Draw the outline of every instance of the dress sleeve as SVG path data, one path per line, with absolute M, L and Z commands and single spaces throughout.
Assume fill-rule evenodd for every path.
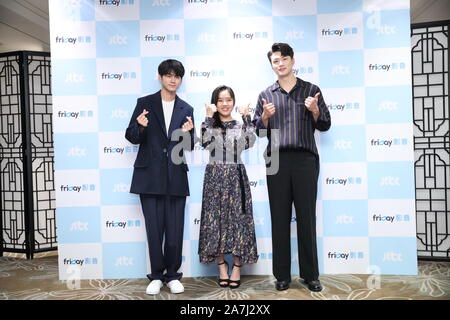
M 208 148 L 215 139 L 217 134 L 217 130 L 213 128 L 214 119 L 209 117 L 206 117 L 204 122 L 202 123 L 201 128 L 201 136 L 200 140 L 202 148 L 208 149 Z
M 240 146 L 242 146 L 242 150 L 245 150 L 251 148 L 254 144 L 256 140 L 256 127 L 255 123 L 251 121 L 251 119 L 250 115 L 243 115 L 242 118 L 243 119 L 242 132 L 239 143 Z

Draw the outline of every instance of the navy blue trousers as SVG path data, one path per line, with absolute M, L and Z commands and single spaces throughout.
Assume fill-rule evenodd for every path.
M 151 268 L 151 274 L 146 276 L 151 280 L 157 279 L 166 282 L 173 280 L 180 280 L 183 274 L 176 271 L 181 267 L 182 259 L 182 252 L 186 196 L 150 195 L 141 194 L 140 197 L 146 228 L 149 252 Z

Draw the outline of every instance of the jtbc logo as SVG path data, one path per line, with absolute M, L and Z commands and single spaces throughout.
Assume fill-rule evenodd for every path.
M 394 262 L 403 262 L 402 255 L 401 253 L 391 252 L 386 252 L 383 257 L 383 261 Z
M 119 184 L 115 184 L 113 187 L 113 191 L 111 192 L 124 193 L 128 193 L 130 189 L 130 184 L 120 183 Z
M 400 186 L 400 179 L 401 178 L 397 177 L 388 176 L 386 177 L 381 178 L 380 182 L 380 186 Z
M 116 266 L 133 266 L 134 264 L 133 259 L 134 261 L 134 259 L 130 257 L 123 256 L 118 258 L 117 259 L 115 265 Z
M 304 33 L 306 33 L 302 30 L 291 30 L 286 32 L 285 39 L 288 40 L 304 39 Z
M 376 34 L 379 35 L 389 35 L 396 34 L 396 26 L 392 26 L 388 25 L 384 24 L 386 25 L 382 25 L 378 27 L 377 26 L 377 30 Z
M 160 7 L 171 6 L 171 4 L 169 0 L 153 0 L 152 5 L 153 6 Z
M 73 73 L 69 73 L 66 75 L 65 82 L 69 82 L 78 83 L 84 82 L 84 75 L 82 74 Z
M 334 148 L 334 150 L 347 150 L 352 149 L 352 141 L 340 139 L 340 140 L 335 141 Z
M 343 214 L 336 217 L 335 225 L 336 224 L 354 224 L 354 216 L 349 216 L 345 214 Z
M 333 66 L 331 72 L 332 75 L 349 75 L 350 73 L 350 68 L 349 66 L 339 65 L 335 65 L 337 66 Z
M 70 228 L 70 231 L 88 231 L 88 222 L 76 221 L 77 222 L 73 222 Z
M 111 45 L 128 45 L 127 36 L 123 36 L 118 34 L 116 34 L 109 39 L 108 44 Z
M 129 114 L 128 110 L 119 109 L 115 109 L 111 111 L 111 113 L 110 118 L 115 119 L 127 119 L 129 118 Z
M 197 38 L 197 42 L 215 42 L 216 40 L 216 34 L 211 34 L 207 32 L 202 32 Z
M 397 102 L 389 101 L 382 101 L 379 105 L 378 110 L 385 110 L 389 111 L 398 110 L 398 104 Z
M 86 157 L 87 155 L 86 150 L 85 148 L 81 148 L 77 146 L 70 148 L 67 154 L 68 157 Z

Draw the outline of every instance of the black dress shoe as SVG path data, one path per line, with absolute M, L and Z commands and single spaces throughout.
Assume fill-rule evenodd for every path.
M 289 286 L 290 281 L 283 280 L 281 281 L 276 281 L 276 290 L 281 291 L 286 290 L 290 287 Z
M 308 289 L 311 291 L 315 292 L 319 292 L 323 289 L 321 284 L 319 280 L 312 280 L 310 281 L 306 280 L 303 282 L 308 285 Z

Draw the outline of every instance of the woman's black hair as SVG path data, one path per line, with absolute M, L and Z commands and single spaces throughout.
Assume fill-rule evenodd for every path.
M 179 61 L 174 59 L 169 59 L 160 63 L 158 67 L 158 73 L 161 77 L 165 75 L 167 75 L 173 72 L 177 76 L 183 78 L 185 71 L 183 64 Z
M 235 97 L 234 92 L 231 87 L 225 86 L 226 85 L 221 85 L 214 89 L 212 93 L 211 100 L 211 104 L 215 104 L 217 107 L 217 101 L 218 103 L 220 93 L 223 91 L 227 90 L 233 100 L 233 107 L 235 103 Z M 213 128 L 219 128 L 223 130 L 225 129 L 220 119 L 220 115 L 218 111 L 215 111 L 213 115 L 214 122 L 213 123 Z

